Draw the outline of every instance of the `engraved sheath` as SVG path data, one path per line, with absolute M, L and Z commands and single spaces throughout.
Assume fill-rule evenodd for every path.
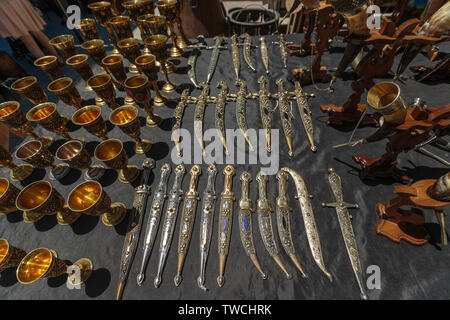
M 311 114 L 306 95 L 301 86 L 300 82 L 296 80 L 295 85 L 295 90 L 296 100 L 303 125 L 305 129 L 308 139 L 310 143 L 312 152 L 316 152 L 317 148 L 314 141 L 314 135 L 312 123 Z
M 196 79 L 196 75 L 195 71 L 197 58 L 200 53 L 200 51 L 198 48 L 194 48 L 191 52 L 187 62 L 188 67 L 189 65 L 188 76 L 193 85 L 197 88 L 201 88 Z
M 232 180 L 235 173 L 235 169 L 231 165 L 227 165 L 223 171 L 224 177 L 224 189 L 221 195 L 221 199 L 218 226 L 218 244 L 219 266 L 219 275 L 217 278 L 218 287 L 222 287 L 224 283 L 224 273 L 229 249 L 232 227 L 232 216 L 235 197 L 232 191 Z
M 217 83 L 217 87 L 221 89 L 217 97 L 216 102 L 215 126 L 220 135 L 221 141 L 227 155 L 229 153 L 226 142 L 225 126 L 224 123 L 225 107 L 227 103 L 228 95 L 228 90 L 229 92 L 228 86 L 225 81 L 221 81 Z
M 240 178 L 242 187 L 241 198 L 239 204 L 239 218 L 240 236 L 243 247 L 247 255 L 250 259 L 260 274 L 263 279 L 267 279 L 267 275 L 263 271 L 255 250 L 253 237 L 252 214 L 254 211 L 251 200 L 249 197 L 249 184 L 251 180 L 251 174 L 246 171 L 242 173 Z
M 267 192 L 266 188 L 268 179 L 267 175 L 265 175 L 260 172 L 256 177 L 259 187 L 259 198 L 257 202 L 257 210 L 258 222 L 261 235 L 265 246 L 267 251 L 277 264 L 284 273 L 288 279 L 291 279 L 292 277 L 288 272 L 282 260 L 277 247 L 272 226 L 271 212 L 273 212 L 273 209 L 267 197 Z
M 185 197 L 181 219 L 178 246 L 178 255 L 177 274 L 174 279 L 175 286 L 179 286 L 182 280 L 181 274 L 182 272 L 185 260 L 189 247 L 193 227 L 195 219 L 197 204 L 199 199 L 197 189 L 198 180 L 201 173 L 201 169 L 199 165 L 195 165 L 191 168 L 190 173 L 191 177 L 188 191 L 186 192 Z
M 269 62 L 268 49 L 267 44 L 264 37 L 260 37 L 259 42 L 260 40 L 260 50 L 263 63 L 264 66 L 267 74 L 269 74 L 270 73 L 269 68 Z
M 194 121 L 194 134 L 201 148 L 203 155 L 204 153 L 203 129 L 203 122 L 205 109 L 208 102 L 209 93 L 210 91 L 209 86 L 206 82 L 201 83 L 202 89 L 200 96 L 198 96 L 195 110 Z
M 174 171 L 175 175 L 175 179 L 172 188 L 169 192 L 168 201 L 168 206 L 165 212 L 162 229 L 162 233 L 160 241 L 159 255 L 157 275 L 154 280 L 154 284 L 157 289 L 160 285 L 162 280 L 162 274 L 167 256 L 170 248 L 171 243 L 176 222 L 179 204 L 182 198 L 183 192 L 181 188 L 183 178 L 185 173 L 185 169 L 183 165 L 178 165 Z
M 280 34 L 279 44 L 280 48 L 281 55 L 283 62 L 283 66 L 286 70 L 287 68 L 287 60 L 288 56 L 286 48 L 286 44 L 284 36 L 284 34 Z
M 260 76 L 258 80 L 260 87 L 259 94 L 259 99 L 260 113 L 263 126 L 266 131 L 266 136 L 267 148 L 268 152 L 271 152 L 271 137 L 272 115 L 272 109 L 271 107 L 269 93 L 266 86 L 268 82 L 264 76 Z
M 236 34 L 235 34 L 231 37 L 232 53 L 232 57 L 233 65 L 236 77 L 236 80 L 239 80 L 240 66 L 240 57 Z
M 215 182 L 217 171 L 215 165 L 210 165 L 207 170 L 208 174 L 208 178 L 207 185 L 204 191 L 202 201 L 202 207 L 200 225 L 200 274 L 197 279 L 197 283 L 200 288 L 206 291 L 207 289 L 204 284 L 205 284 L 205 277 L 206 267 L 211 239 L 213 223 L 214 219 L 214 211 L 216 199 L 215 186 Z
M 290 103 L 288 99 L 287 93 L 284 87 L 284 82 L 282 78 L 281 78 L 276 81 L 279 91 L 277 95 L 278 99 L 278 105 L 280 113 L 280 116 L 286 140 L 289 150 L 289 156 L 293 157 L 292 135 L 293 131 L 292 124 L 292 115 L 290 109 Z
M 304 181 L 300 174 L 293 170 L 289 168 L 285 167 L 280 170 L 290 174 L 295 184 L 296 188 L 297 194 L 296 198 L 298 199 L 302 214 L 305 226 L 307 236 L 312 255 L 316 263 L 329 279 L 331 283 L 333 280 L 332 276 L 326 269 L 324 264 L 321 246 L 318 232 L 315 221 L 314 215 L 311 204 L 309 200 L 310 196 L 308 192 Z
M 175 107 L 174 115 L 175 123 L 172 128 L 172 140 L 173 140 L 178 152 L 178 156 L 180 157 L 182 156 L 182 152 L 180 146 L 180 128 L 181 128 L 184 111 L 188 103 L 188 101 L 190 90 L 187 88 L 188 89 L 184 89 L 181 95 L 180 100 L 176 108 Z
M 251 46 L 252 46 L 251 42 L 251 38 L 249 34 L 247 33 L 246 33 L 242 36 L 244 36 L 244 47 L 243 51 L 244 59 L 250 69 L 254 72 L 256 72 L 256 69 L 252 61 L 251 56 Z
M 213 75 L 219 58 L 221 48 L 222 40 L 223 42 L 223 37 L 219 36 L 217 36 L 213 39 L 215 39 L 215 44 L 212 49 L 212 53 L 209 64 L 207 78 L 206 82 L 209 84 L 211 80 Z
M 171 169 L 170 165 L 167 163 L 161 167 L 161 173 L 159 183 L 155 190 L 148 218 L 147 223 L 145 234 L 143 252 L 143 256 L 141 264 L 139 273 L 137 277 L 137 282 L 140 287 L 144 280 L 146 267 L 151 254 L 154 242 L 157 234 L 160 221 L 161 215 L 165 200 L 167 197 L 167 188 L 168 180 L 170 175 Z
M 304 277 L 306 277 L 305 273 L 302 267 L 295 251 L 294 245 L 292 240 L 290 220 L 290 214 L 293 209 L 290 207 L 289 202 L 286 191 L 287 189 L 287 184 L 288 174 L 283 171 L 279 171 L 277 175 L 278 185 L 278 196 L 276 200 L 276 211 L 278 232 L 283 248 L 302 275 Z
M 237 94 L 236 103 L 236 118 L 238 125 L 242 132 L 247 143 L 252 151 L 254 151 L 254 147 L 252 145 L 248 136 L 247 130 L 246 111 L 247 88 L 246 83 L 242 80 L 236 80 L 236 86 L 240 87 Z

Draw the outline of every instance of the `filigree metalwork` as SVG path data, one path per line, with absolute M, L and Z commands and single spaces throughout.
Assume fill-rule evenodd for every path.
M 314 140 L 314 133 L 312 123 L 311 115 L 311 111 L 309 107 L 306 95 L 301 86 L 300 82 L 296 80 L 295 85 L 295 90 L 296 100 L 299 111 L 302 121 L 304 127 L 309 141 L 311 146 L 311 151 L 316 153 L 317 149 Z
M 251 49 L 252 45 L 251 42 L 251 38 L 249 34 L 247 33 L 246 33 L 243 35 L 244 39 L 244 46 L 243 53 L 244 59 L 250 69 L 254 72 L 256 72 L 256 69 L 252 61 L 251 56 Z
M 217 36 L 213 39 L 215 40 L 215 44 L 212 48 L 212 54 L 210 60 L 209 66 L 208 67 L 208 71 L 206 83 L 208 83 L 209 84 L 216 68 L 222 46 L 221 45 L 223 41 L 223 37 L 219 36 Z
M 289 150 L 289 156 L 293 157 L 294 153 L 293 154 L 292 135 L 293 131 L 292 124 L 292 115 L 290 109 L 290 104 L 287 92 L 284 87 L 284 82 L 282 78 L 279 78 L 276 82 L 279 90 L 277 95 L 278 101 L 278 105 L 280 113 L 280 116 L 285 135 L 286 140 Z
M 271 152 L 271 138 L 272 116 L 272 110 L 270 100 L 270 95 L 267 89 L 267 82 L 266 77 L 262 75 L 258 80 L 260 85 L 260 89 L 258 95 L 259 99 L 260 113 L 263 126 L 266 131 L 266 136 L 267 148 L 268 152 Z
M 189 88 L 185 88 L 187 89 L 184 89 L 181 95 L 179 102 L 176 107 L 175 109 L 173 118 L 175 119 L 175 123 L 172 128 L 172 140 L 173 140 L 178 152 L 178 156 L 180 157 L 182 156 L 182 152 L 180 146 L 180 134 L 179 129 L 181 128 L 184 111 L 188 103 L 189 94 L 190 92 Z
M 232 57 L 233 65 L 236 77 L 236 80 L 239 80 L 240 66 L 240 57 L 237 39 L 237 35 L 235 34 L 231 37 L 231 41 Z
M 203 129 L 203 121 L 205 109 L 209 101 L 208 101 L 210 89 L 208 83 L 202 82 L 201 84 L 202 90 L 201 94 L 197 98 L 195 111 L 194 118 L 194 134 L 201 148 L 203 155 L 204 153 Z
M 221 81 L 217 83 L 217 87 L 221 89 L 216 99 L 215 126 L 221 136 L 221 141 L 227 155 L 229 152 L 226 143 L 225 127 L 224 123 L 225 107 L 227 103 L 228 95 L 229 88 L 225 81 Z
M 250 141 L 247 131 L 248 130 L 246 116 L 246 109 L 247 91 L 247 87 L 246 83 L 242 80 L 237 80 L 235 85 L 239 87 L 236 98 L 236 119 L 237 123 L 243 134 L 245 139 L 249 146 L 252 151 L 254 151 L 254 148 Z
M 259 42 L 260 40 L 260 50 L 263 63 L 264 66 L 267 74 L 271 73 L 270 72 L 269 67 L 269 60 L 268 49 L 267 44 L 264 37 L 260 37 Z

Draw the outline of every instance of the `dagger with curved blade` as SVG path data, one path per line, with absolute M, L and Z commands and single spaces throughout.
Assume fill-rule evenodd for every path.
M 268 152 L 271 152 L 271 138 L 272 116 L 272 109 L 271 107 L 269 93 L 266 86 L 267 82 L 266 78 L 262 75 L 258 80 L 260 85 L 260 89 L 258 95 L 259 97 L 260 113 L 263 126 L 266 131 L 266 136 L 267 148 Z
M 197 98 L 197 102 L 195 110 L 194 121 L 194 134 L 201 148 L 203 154 L 205 154 L 204 148 L 203 133 L 203 123 L 205 108 L 208 103 L 209 91 L 210 93 L 209 85 L 204 82 L 200 84 L 202 88 L 201 94 Z
M 264 37 L 260 37 L 259 42 L 260 40 L 260 48 L 262 60 L 266 71 L 266 75 L 270 73 L 269 68 L 269 62 L 268 49 L 267 44 Z
M 285 135 L 286 140 L 289 150 L 289 156 L 292 157 L 294 156 L 293 150 L 292 139 L 292 115 L 290 111 L 290 104 L 287 93 L 284 87 L 284 82 L 282 78 L 280 78 L 276 81 L 279 91 L 277 95 L 279 111 L 280 111 L 280 116 Z
M 314 140 L 314 133 L 312 123 L 311 115 L 311 111 L 309 107 L 306 95 L 301 86 L 300 82 L 296 80 L 295 85 L 295 90 L 296 100 L 299 111 L 302 121 L 304 127 L 309 141 L 311 146 L 311 151 L 316 153 L 317 149 Z
M 233 65 L 236 77 L 236 81 L 237 80 L 239 79 L 240 65 L 240 57 L 237 39 L 237 35 L 235 33 L 231 38 L 232 57 Z
M 172 128 L 172 139 L 178 152 L 178 156 L 182 158 L 182 152 L 180 146 L 180 128 L 181 128 L 184 111 L 188 103 L 189 96 L 190 90 L 191 89 L 187 88 L 185 89 L 184 89 L 181 95 L 180 100 L 175 109 L 174 114 L 175 123 Z
M 235 84 L 240 88 L 237 94 L 236 101 L 236 118 L 238 125 L 242 132 L 247 143 L 252 151 L 254 151 L 254 148 L 250 141 L 247 131 L 248 130 L 246 118 L 246 107 L 247 91 L 247 87 L 246 83 L 242 80 L 237 80 Z
M 218 95 L 216 101 L 215 125 L 216 129 L 217 129 L 221 136 L 220 138 L 226 154 L 229 154 L 228 148 L 227 148 L 224 122 L 225 108 L 228 100 L 228 90 L 229 92 L 228 86 L 225 81 L 219 81 L 216 87 L 221 89 Z
M 246 33 L 243 35 L 244 39 L 244 46 L 243 53 L 244 59 L 250 69 L 254 72 L 256 72 L 256 69 L 252 61 L 251 56 L 251 49 L 252 45 L 251 42 L 251 38 L 249 34 L 247 33 Z
M 212 54 L 210 60 L 209 66 L 208 67 L 208 71 L 206 83 L 208 83 L 209 84 L 216 68 L 220 53 L 220 51 L 223 47 L 221 45 L 223 41 L 223 37 L 219 36 L 217 36 L 213 39 L 215 40 L 215 44 L 212 48 Z
M 195 71 L 197 58 L 199 56 L 200 52 L 200 51 L 198 48 L 194 48 L 191 52 L 187 62 L 187 64 L 190 68 L 188 70 L 188 76 L 193 85 L 197 88 L 201 88 L 196 79 L 196 75 Z

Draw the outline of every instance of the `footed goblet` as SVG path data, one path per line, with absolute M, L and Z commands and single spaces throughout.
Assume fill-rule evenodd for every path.
M 85 130 L 94 135 L 104 140 L 109 139 L 107 135 L 107 128 L 105 123 L 102 117 L 102 110 L 100 106 L 90 105 L 92 106 L 87 106 L 80 109 L 75 112 L 72 116 L 72 122 L 77 125 L 82 126 Z

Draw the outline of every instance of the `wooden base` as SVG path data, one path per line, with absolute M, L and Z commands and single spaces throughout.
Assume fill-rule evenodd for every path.
M 358 104 L 356 109 L 352 108 L 351 109 L 341 106 L 337 106 L 333 104 L 329 104 L 327 105 L 321 105 L 320 109 L 323 113 L 327 113 L 329 116 L 326 123 L 327 125 L 338 126 L 342 126 L 349 123 L 357 123 L 361 117 L 363 113 L 367 107 L 365 104 Z M 377 119 L 370 116 L 366 115 L 362 121 L 360 125 L 361 127 L 368 126 L 376 126 L 378 123 Z
M 312 82 L 317 82 L 326 83 L 330 82 L 332 78 L 332 75 L 327 72 L 327 68 L 325 66 L 321 66 L 319 70 L 311 72 L 311 69 L 307 69 L 301 68 L 292 70 L 294 76 L 301 84 L 302 85 L 308 85 L 314 83 Z
M 391 178 L 400 182 L 407 182 L 411 179 L 405 174 L 405 172 L 397 168 L 396 165 L 398 161 L 396 160 L 387 165 L 386 163 L 380 162 L 381 158 L 369 158 L 363 155 L 353 155 L 352 158 L 356 163 L 360 164 L 361 168 L 360 174 L 360 178 L 364 180 L 374 180 L 382 178 Z

